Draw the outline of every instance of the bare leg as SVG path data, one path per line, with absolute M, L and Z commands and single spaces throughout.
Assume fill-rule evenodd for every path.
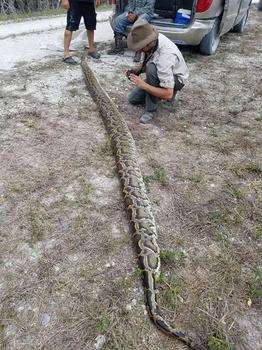
M 99 59 L 101 55 L 96 51 L 96 48 L 94 42 L 94 30 L 87 30 L 87 35 L 88 39 L 89 47 L 87 50 L 88 55 L 92 57 L 94 59 Z
M 69 51 L 71 41 L 72 39 L 72 32 L 67 30 L 65 30 L 64 35 L 64 56 L 65 58 L 68 57 L 72 56 L 70 54 L 70 49 Z
M 95 52 L 96 50 L 94 43 L 94 30 L 90 31 L 92 30 L 87 30 L 87 34 L 89 46 L 88 52 Z

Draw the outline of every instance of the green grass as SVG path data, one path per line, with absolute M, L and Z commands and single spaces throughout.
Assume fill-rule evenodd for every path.
M 260 176 L 262 175 L 262 166 L 259 164 L 255 162 L 251 162 L 251 163 L 243 165 L 241 164 L 232 165 L 229 169 L 236 175 L 241 178 L 243 178 L 247 176 L 249 174 Z
M 40 11 L 36 11 L 24 12 L 17 14 L 4 15 L 0 15 L 0 22 L 12 20 L 13 21 L 23 21 L 23 20 L 28 18 L 43 17 L 47 17 L 56 15 L 60 15 L 66 12 L 62 9 L 60 8 L 58 9 L 49 9 Z
M 153 174 L 149 175 L 147 175 L 143 176 L 143 179 L 146 185 L 151 184 L 149 183 L 156 181 L 154 182 L 159 182 L 161 185 L 166 186 L 168 183 L 168 178 L 167 173 L 165 169 L 161 167 L 155 167 L 153 171 Z
M 261 298 L 262 296 L 262 269 L 258 267 L 255 270 L 252 274 L 250 284 L 250 296 L 254 298 Z
M 35 243 L 42 240 L 43 238 L 43 232 L 44 222 L 42 217 L 41 214 L 42 209 L 40 204 L 37 202 L 32 202 L 29 207 L 28 215 L 27 218 L 29 223 L 30 233 L 31 239 L 29 243 Z
M 4 336 L 5 334 L 4 335 L 5 331 L 4 333 L 5 328 L 3 324 L 1 322 L 0 324 L 0 348 L 3 349 L 4 347 Z
M 85 197 L 89 197 L 93 190 L 93 188 L 91 184 L 87 183 L 84 184 L 83 193 Z
M 164 263 L 173 262 L 178 262 L 184 259 L 185 257 L 185 253 L 182 251 L 164 250 L 163 249 L 160 253 L 160 258 Z
M 202 179 L 203 178 L 199 175 L 194 175 L 186 177 L 186 180 L 188 180 L 194 183 L 200 183 Z
M 36 129 L 38 126 L 38 122 L 36 120 L 32 119 L 28 119 L 30 118 L 26 119 L 22 119 L 21 122 L 27 127 L 31 129 Z
M 244 216 L 243 210 L 237 206 L 231 208 L 227 207 L 223 207 L 215 210 L 210 213 L 210 220 L 215 224 L 218 226 L 222 225 L 226 226 L 237 225 L 242 223 L 244 219 L 243 214 Z
M 227 342 L 219 339 L 219 338 L 212 336 L 211 336 L 208 341 L 208 350 L 234 350 L 234 348 Z
M 180 303 L 179 302 L 179 295 L 181 291 L 183 283 L 183 281 L 179 277 L 174 274 L 169 277 L 167 277 L 161 272 L 159 277 L 158 277 L 157 281 L 159 288 L 159 294 L 160 304 L 164 304 L 168 309 L 177 310 L 178 306 L 182 304 Z
M 218 140 L 213 146 L 216 151 L 224 155 L 225 155 L 229 156 L 232 151 L 232 146 L 231 146 L 220 140 Z
M 262 238 L 262 226 L 261 224 L 259 225 L 260 224 L 256 225 L 251 229 L 253 239 L 258 240 L 256 241 L 260 241 Z
M 180 293 L 181 289 L 181 282 L 176 275 L 172 275 L 169 279 L 165 278 L 164 277 L 164 282 L 167 287 L 162 293 L 162 297 L 167 306 L 172 309 L 177 309 L 178 303 L 178 294 Z
M 103 334 L 106 333 L 109 327 L 110 323 L 110 318 L 108 314 L 104 312 L 103 312 L 100 317 L 99 322 L 96 327 L 97 331 Z
M 229 184 L 227 186 L 227 190 L 228 194 L 234 198 L 239 199 L 243 198 L 242 197 L 242 193 L 241 190 L 236 187 L 235 185 Z
M 136 266 L 133 271 L 133 276 L 136 278 L 141 278 L 143 275 L 143 270 L 141 269 L 137 266 Z
M 165 284 L 164 283 L 166 280 L 166 278 L 162 271 L 161 271 L 157 279 L 157 283 L 161 284 Z
M 262 175 L 262 168 L 259 164 L 255 163 L 251 163 L 247 166 L 246 167 L 246 171 L 250 173 L 258 175 Z
M 230 232 L 227 230 L 221 230 L 216 232 L 215 237 L 217 241 L 221 242 L 221 243 L 225 248 L 229 248 L 231 246 L 232 242 Z
M 152 177 L 149 175 L 144 175 L 143 178 L 143 180 L 146 185 L 150 184 L 151 180 L 152 182 Z

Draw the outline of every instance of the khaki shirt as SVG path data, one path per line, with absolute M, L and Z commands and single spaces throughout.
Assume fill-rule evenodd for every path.
M 187 79 L 188 79 L 189 73 L 187 66 L 183 57 L 179 49 L 173 42 L 163 35 L 159 33 L 158 42 L 158 47 L 150 59 L 148 63 L 152 62 L 156 65 L 158 77 L 160 81 L 160 86 L 164 88 L 174 88 L 175 83 L 174 76 L 176 76 L 181 83 L 185 84 Z

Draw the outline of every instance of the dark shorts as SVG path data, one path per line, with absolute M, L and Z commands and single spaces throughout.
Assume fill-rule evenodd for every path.
M 79 29 L 79 26 L 82 16 L 84 19 L 85 26 L 87 30 L 95 30 L 96 28 L 96 15 L 94 2 L 84 2 L 78 1 L 72 0 L 74 1 L 70 1 L 70 8 L 67 13 L 67 24 L 66 29 L 69 31 L 75 31 Z

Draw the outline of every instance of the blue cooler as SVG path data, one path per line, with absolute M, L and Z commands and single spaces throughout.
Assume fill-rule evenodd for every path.
M 179 9 L 176 14 L 175 19 L 174 17 L 174 22 L 176 25 L 180 25 L 182 26 L 186 25 L 190 23 L 191 11 L 189 10 L 183 9 Z

